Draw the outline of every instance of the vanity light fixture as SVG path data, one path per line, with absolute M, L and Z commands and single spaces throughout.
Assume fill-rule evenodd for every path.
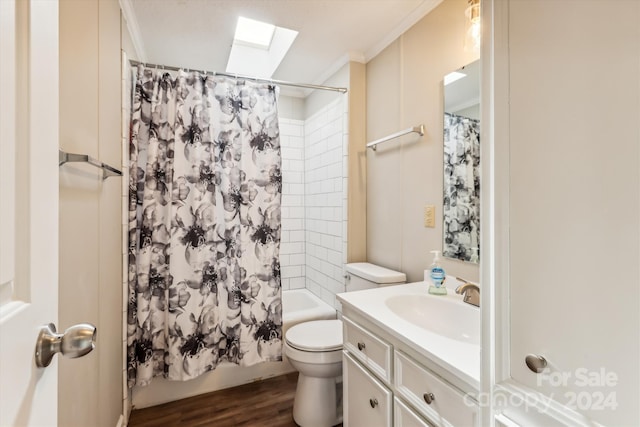
M 465 11 L 466 20 L 465 21 L 465 36 L 464 47 L 465 51 L 472 51 L 479 52 L 480 46 L 481 31 L 480 0 L 468 0 L 468 5 L 469 5 Z

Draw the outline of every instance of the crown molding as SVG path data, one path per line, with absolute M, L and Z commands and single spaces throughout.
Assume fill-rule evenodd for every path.
M 394 41 L 440 4 L 444 0 L 425 0 L 400 22 L 400 24 L 396 27 L 375 45 L 364 54 L 364 63 L 368 62 L 380 53 Z
M 322 85 L 345 65 L 352 61 L 360 62 L 364 62 L 364 56 L 359 53 L 350 52 L 343 55 L 330 66 L 321 74 L 314 80 L 313 84 Z
M 139 26 L 131 0 L 119 0 L 119 4 L 134 47 L 137 60 L 141 62 L 147 62 L 147 58 L 142 39 Z

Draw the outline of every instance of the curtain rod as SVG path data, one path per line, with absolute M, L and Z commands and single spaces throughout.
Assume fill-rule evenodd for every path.
M 285 86 L 332 91 L 343 93 L 347 93 L 347 89 L 343 87 L 336 87 L 310 84 L 289 82 L 286 81 L 260 78 L 238 74 L 232 73 L 200 70 L 203 74 L 216 76 L 216 75 L 259 82 Z M 184 70 L 186 71 L 195 70 L 186 67 L 182 68 L 180 67 L 168 66 L 141 62 L 134 60 L 129 60 L 130 64 L 135 66 L 140 65 L 148 67 L 174 71 Z

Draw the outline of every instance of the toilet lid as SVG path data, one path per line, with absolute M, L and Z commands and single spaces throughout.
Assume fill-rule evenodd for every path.
M 286 340 L 289 345 L 300 350 L 307 351 L 327 351 L 338 350 L 342 348 L 342 322 L 339 320 L 318 320 L 298 324 L 290 328 L 286 333 Z

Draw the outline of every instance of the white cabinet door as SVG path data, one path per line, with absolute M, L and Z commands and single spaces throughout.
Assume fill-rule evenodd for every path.
M 495 165 L 496 199 L 497 242 L 507 242 L 505 251 L 494 253 L 496 269 L 497 317 L 509 322 L 509 330 L 496 341 L 506 343 L 497 355 L 497 382 L 503 384 L 508 394 L 522 399 L 507 400 L 514 411 L 526 410 L 527 391 L 541 399 L 537 406 L 563 423 L 581 424 L 591 420 L 607 425 L 640 425 L 637 406 L 640 399 L 640 344 L 638 336 L 640 290 L 638 268 L 640 256 L 640 128 L 637 121 L 640 114 L 640 1 L 557 1 L 520 0 L 491 2 L 502 15 L 496 35 L 508 37 L 507 70 L 494 93 L 507 93 L 499 102 L 494 121 L 501 124 L 495 144 L 498 161 Z M 528 354 L 541 355 L 548 361 L 548 374 L 533 373 L 524 362 Z M 504 58 L 494 58 L 499 64 Z
M 58 3 L 54 1 L 0 0 L 0 349 L 0 426 L 57 426 L 57 362 L 55 357 L 49 368 L 37 368 L 34 361 L 34 348 L 40 327 L 51 322 L 56 323 L 58 312 L 58 44 Z
M 345 427 L 392 427 L 392 392 L 383 384 L 376 379 L 345 351 L 343 357 L 343 366 L 344 408 L 343 420 Z
M 423 419 L 410 408 L 399 399 L 396 397 L 394 397 L 394 427 L 434 427 Z

